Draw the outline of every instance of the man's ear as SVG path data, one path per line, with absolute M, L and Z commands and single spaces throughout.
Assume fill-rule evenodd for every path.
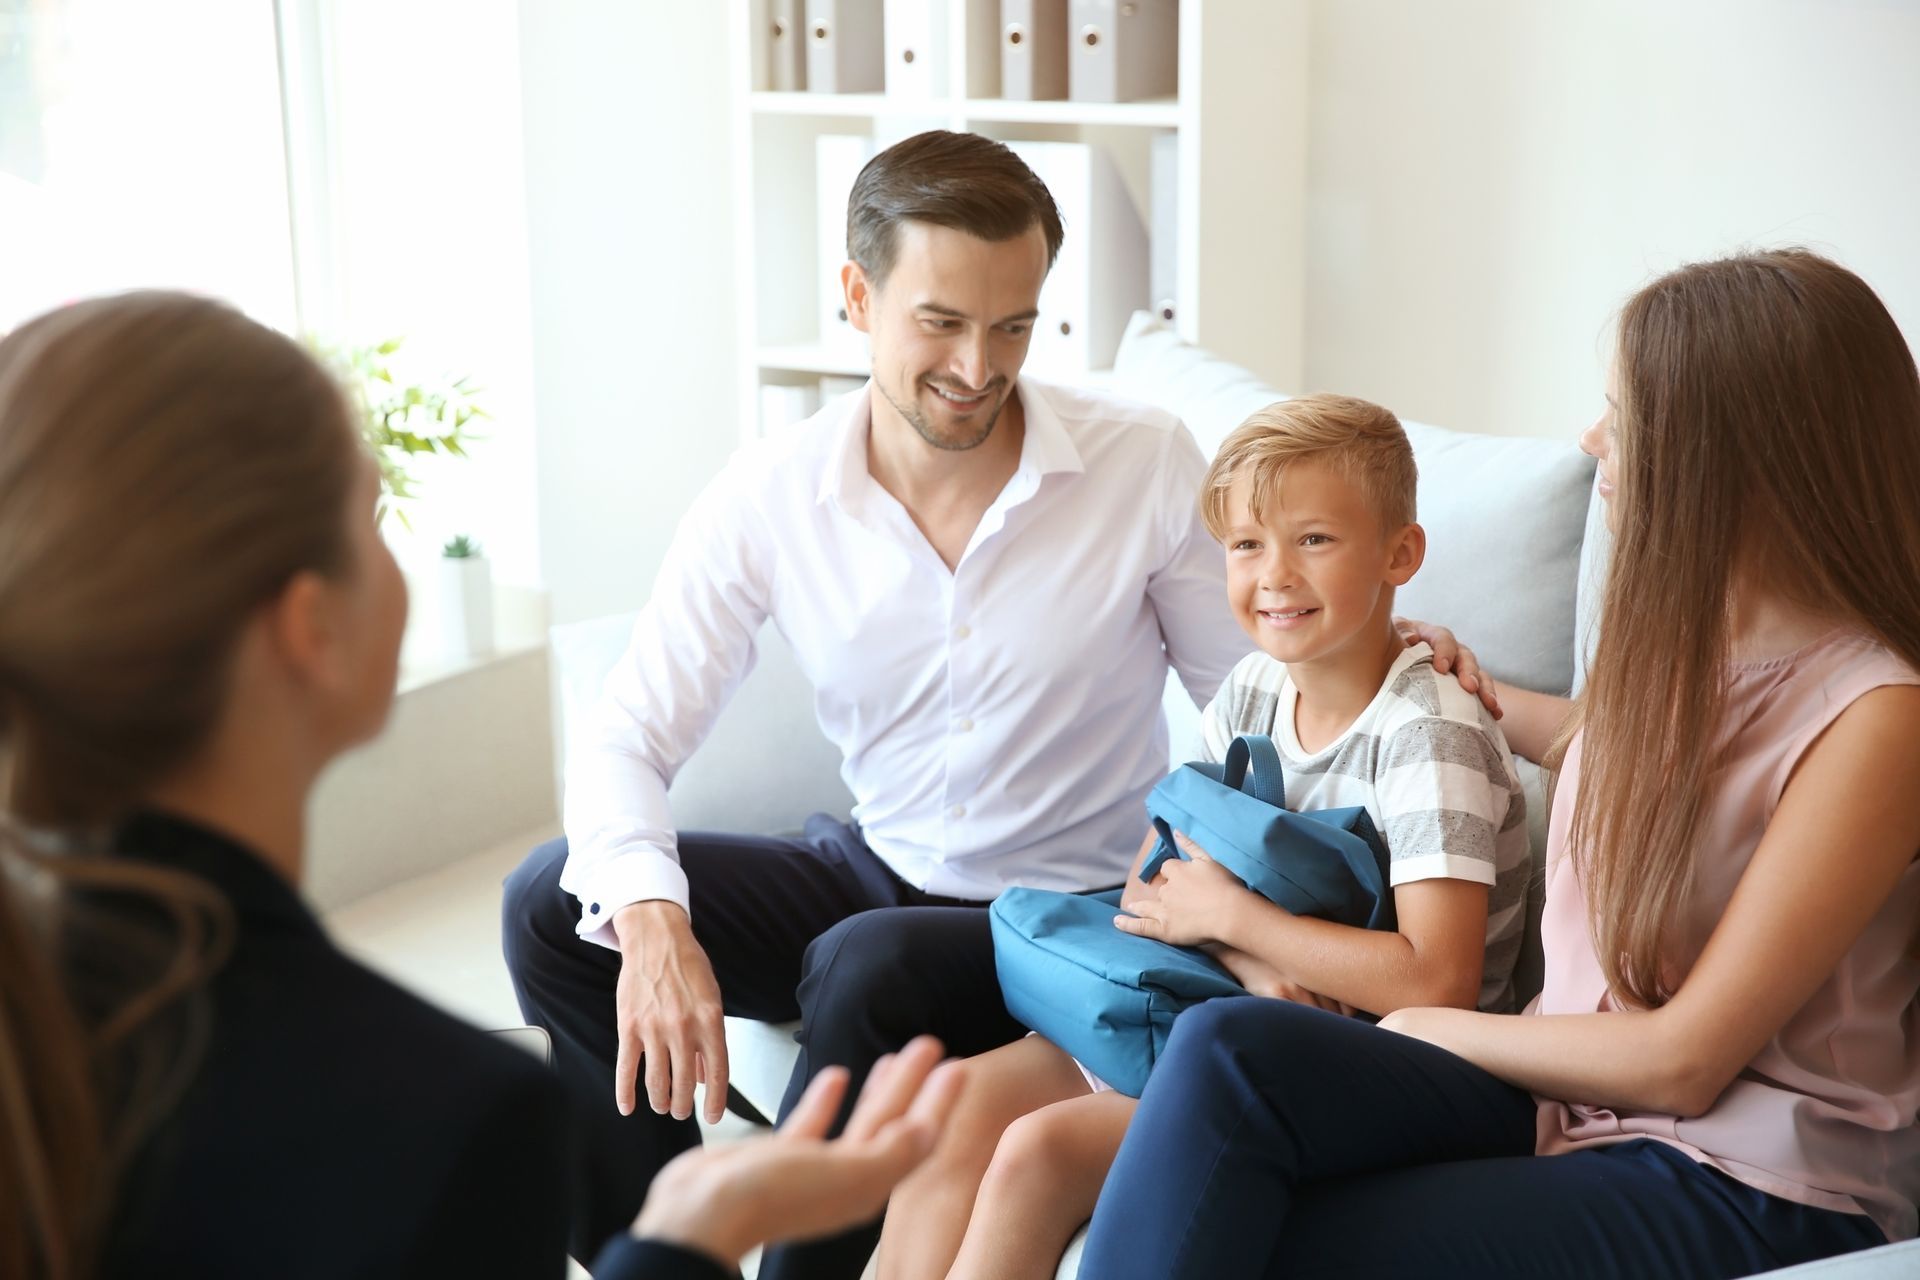
M 874 286 L 864 270 L 857 262 L 849 261 L 842 268 L 841 277 L 848 320 L 858 332 L 871 334 L 871 309 L 873 302 Z
M 316 572 L 305 570 L 294 574 L 264 607 L 266 628 L 271 649 L 294 679 L 305 684 L 325 685 L 337 682 L 340 672 L 340 636 L 334 593 L 324 578 Z
M 1423 563 L 1426 547 L 1426 537 L 1423 527 L 1417 523 L 1410 523 L 1389 536 L 1389 557 L 1385 581 L 1396 588 L 1405 585 L 1417 572 Z

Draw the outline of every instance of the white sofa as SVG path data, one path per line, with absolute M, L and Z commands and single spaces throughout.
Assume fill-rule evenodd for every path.
M 1427 563 L 1397 599 L 1400 613 L 1453 624 L 1493 672 L 1512 684 L 1561 694 L 1578 687 L 1606 551 L 1606 534 L 1592 490 L 1593 464 L 1573 443 L 1577 423 L 1555 439 L 1492 437 L 1406 422 L 1420 472 L 1419 515 L 1430 537 Z M 771 626 L 759 638 L 760 662 L 735 700 L 753 715 L 724 714 L 708 742 L 676 779 L 671 793 L 676 823 L 682 828 L 793 830 L 813 810 L 846 813 L 852 800 L 838 776 L 839 756 L 818 732 L 807 685 Z M 1250 412 L 1284 396 L 1242 369 L 1186 344 L 1153 317 L 1141 312 L 1126 332 L 1112 372 L 1098 380 L 1116 392 L 1178 413 L 1208 455 Z M 633 618 L 627 614 L 553 630 L 558 739 L 563 745 L 624 646 Z M 763 1115 L 774 1115 L 796 1056 L 794 1027 L 727 1019 L 734 1085 Z M 1535 864 L 1527 937 L 1515 980 L 1529 998 L 1539 984 L 1538 885 L 1547 814 L 1543 774 L 1523 761 Z M 1771 1275 L 1856 1280 L 1920 1275 L 1920 1241 Z M 1165 700 L 1174 764 L 1185 759 L 1198 727 L 1198 710 L 1171 679 Z M 1062 1280 L 1076 1276 L 1081 1240 L 1076 1239 L 1059 1269 Z

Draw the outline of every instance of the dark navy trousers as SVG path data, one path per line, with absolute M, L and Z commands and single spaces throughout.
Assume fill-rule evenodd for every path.
M 856 827 L 816 814 L 796 839 L 682 832 L 678 851 L 689 881 L 692 931 L 714 967 L 726 1014 L 776 1022 L 802 1019 L 801 1052 L 780 1111 L 785 1116 L 817 1069 L 838 1063 L 853 1076 L 843 1121 L 872 1063 L 922 1032 L 940 1036 L 953 1056 L 978 1054 L 1025 1034 L 1001 1003 L 985 905 L 927 894 L 903 882 L 868 848 Z M 505 883 L 502 945 L 523 1015 L 554 1038 L 554 1062 L 575 1108 L 586 1168 L 580 1172 L 570 1252 L 591 1259 L 602 1242 L 630 1227 L 654 1175 L 670 1158 L 700 1143 L 697 1123 L 652 1113 L 642 1088 L 634 1115 L 622 1117 L 614 1106 L 612 1078 L 618 1043 L 614 1012 L 619 953 L 577 938 L 578 901 L 558 885 L 568 846 L 560 839 L 535 849 Z M 877 1223 L 826 1242 L 769 1249 L 759 1273 L 768 1280 L 857 1280 L 879 1236 Z
M 1866 1217 L 1812 1208 L 1761 1193 L 1662 1144 L 1647 1139 L 1545 1158 L 1534 1154 L 1536 1108 L 1530 1096 L 1445 1050 L 1351 1019 L 1285 1001 L 1246 997 L 1215 1000 L 1182 1014 L 1155 1069 L 1096 1209 L 1081 1274 L 1108 1280 L 1419 1276 L 1687 1278 L 1736 1277 L 1885 1243 Z

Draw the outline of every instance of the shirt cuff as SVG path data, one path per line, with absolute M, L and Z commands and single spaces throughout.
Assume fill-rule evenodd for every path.
M 635 902 L 657 900 L 672 901 L 690 914 L 688 881 L 684 870 L 674 859 L 656 850 L 639 850 L 617 855 L 589 872 L 577 892 L 582 914 L 575 931 L 583 939 L 617 951 L 620 943 L 611 923 L 614 912 Z
M 1390 861 L 1389 882 L 1392 887 L 1424 880 L 1444 878 L 1462 880 L 1491 886 L 1496 883 L 1496 869 L 1492 863 L 1476 858 L 1437 853 Z
M 607 1243 L 595 1259 L 590 1271 L 595 1280 L 732 1280 L 738 1273 L 705 1254 L 677 1245 L 656 1240 L 636 1239 L 623 1233 Z

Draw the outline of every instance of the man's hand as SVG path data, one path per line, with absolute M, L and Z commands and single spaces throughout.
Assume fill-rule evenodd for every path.
M 1175 831 L 1175 842 L 1190 860 L 1167 860 L 1153 883 L 1154 897 L 1130 903 L 1131 915 L 1116 916 L 1114 925 L 1123 931 L 1176 945 L 1195 946 L 1218 940 L 1221 926 L 1252 892 L 1183 833 Z
M 622 1115 L 631 1115 L 636 1103 L 636 1072 L 642 1062 L 648 1102 L 655 1112 L 684 1119 L 692 1115 L 695 1083 L 705 1083 L 707 1123 L 716 1123 L 724 1112 L 729 1071 L 720 992 L 710 963 L 693 936 L 687 912 L 671 901 L 642 901 L 625 906 L 612 916 L 622 958 L 616 993 L 616 1014 L 619 1043 L 614 1075 L 615 1102 Z
M 1461 644 L 1450 630 L 1436 624 L 1396 616 L 1393 623 L 1408 647 L 1424 642 L 1433 650 L 1435 671 L 1442 673 L 1453 672 L 1464 690 L 1477 695 L 1496 720 L 1504 715 L 1492 677 L 1481 670 L 1477 658 L 1471 649 Z
M 686 1151 L 669 1163 L 655 1179 L 632 1231 L 636 1237 L 664 1240 L 702 1251 L 731 1269 L 757 1243 L 822 1237 L 876 1216 L 883 1210 L 893 1186 L 930 1153 L 960 1092 L 962 1076 L 950 1068 L 935 1069 L 943 1051 L 937 1039 L 922 1037 L 876 1064 L 841 1138 L 825 1140 L 849 1081 L 845 1068 L 829 1067 L 818 1074 L 777 1134 Z

